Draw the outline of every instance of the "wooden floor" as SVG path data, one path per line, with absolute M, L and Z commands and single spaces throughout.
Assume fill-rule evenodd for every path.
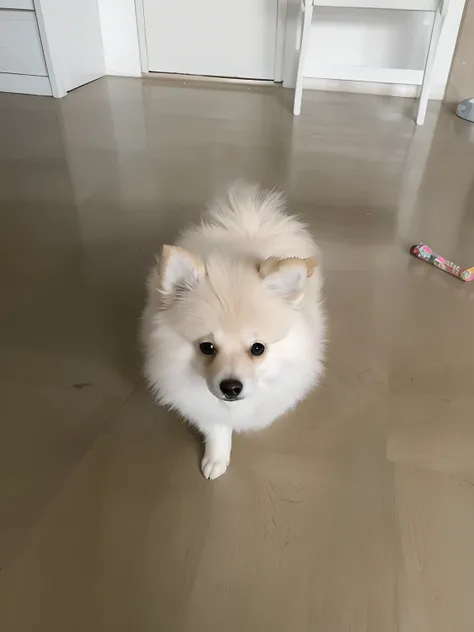
M 433 106 L 424 127 L 415 129 L 411 100 L 306 92 L 301 118 L 291 117 L 291 96 L 282 89 L 171 83 L 112 78 L 83 87 L 62 100 L 0 94 L 0 500 L 0 631 L 13 632 L 473 632 L 474 623 L 474 288 L 408 256 L 407 247 L 421 239 L 461 265 L 474 266 L 474 138 L 472 126 Z M 236 437 L 230 470 L 214 483 L 204 480 L 199 469 L 202 444 L 176 417 L 154 405 L 142 382 L 136 328 L 143 301 L 143 281 L 154 252 L 189 220 L 195 220 L 215 188 L 239 176 L 285 188 L 292 211 L 301 214 L 317 235 L 324 254 L 330 338 L 324 384 L 293 413 L 262 433 Z

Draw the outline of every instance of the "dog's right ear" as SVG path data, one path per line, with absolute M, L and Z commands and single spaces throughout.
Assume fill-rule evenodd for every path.
M 259 267 L 259 275 L 265 282 L 269 290 L 292 305 L 297 306 L 303 296 L 306 284 L 307 278 L 311 277 L 318 264 L 316 257 L 310 257 L 305 259 L 295 258 L 289 258 L 281 259 L 274 257 L 270 257 Z
M 205 273 L 204 264 L 200 257 L 182 248 L 173 246 L 165 245 L 162 251 L 161 257 L 157 257 L 159 274 L 160 292 L 166 297 L 174 294 L 177 289 L 191 289 L 196 286 L 203 277 Z

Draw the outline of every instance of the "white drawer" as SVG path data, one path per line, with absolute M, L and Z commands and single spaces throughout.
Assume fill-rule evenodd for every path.
M 34 10 L 33 0 L 0 0 L 0 9 L 13 9 L 30 10 Z
M 47 72 L 35 13 L 28 11 L 0 10 L 0 72 L 43 76 L 47 76 Z

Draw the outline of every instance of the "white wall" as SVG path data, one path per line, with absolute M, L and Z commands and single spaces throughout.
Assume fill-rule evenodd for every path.
M 106 73 L 100 19 L 97 0 L 35 0 L 35 6 L 38 25 L 42 39 L 44 52 L 54 96 L 64 96 L 66 92 L 101 77 Z
M 106 69 L 106 74 L 112 75 L 135 76 L 141 76 L 141 70 L 135 4 L 135 0 L 98 0 Z
M 373 74 L 375 81 L 389 81 L 391 76 L 406 77 L 406 84 L 416 83 L 424 66 L 432 25 L 432 14 L 426 13 L 402 11 L 352 9 L 336 9 L 315 7 L 309 48 L 304 73 L 304 77 L 328 80 L 351 78 L 356 81 Z M 450 6 L 433 71 L 432 99 L 441 99 L 444 93 L 465 0 L 451 0 Z M 287 43 L 285 58 L 285 85 L 294 85 L 296 54 L 300 16 L 298 1 L 289 0 L 288 14 Z M 377 69 L 392 68 L 392 73 L 381 74 Z M 412 72 L 404 73 L 394 72 L 405 69 Z

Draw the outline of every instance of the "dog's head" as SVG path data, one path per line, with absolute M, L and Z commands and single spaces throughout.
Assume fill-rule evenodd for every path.
M 292 258 L 284 259 L 270 258 L 263 262 L 234 260 L 216 255 L 211 256 L 204 261 L 199 257 L 178 247 L 165 246 L 159 261 L 153 289 L 159 291 L 162 316 L 166 323 L 185 345 L 187 351 L 177 348 L 176 353 L 186 353 L 194 370 L 204 379 L 210 392 L 217 398 L 227 401 L 238 401 L 252 396 L 258 387 L 265 388 L 275 375 L 285 369 L 286 360 L 294 360 L 295 354 L 301 353 L 301 344 L 294 344 L 295 324 L 300 317 L 299 310 L 305 295 L 308 278 L 312 275 L 317 263 L 315 258 L 302 259 Z

